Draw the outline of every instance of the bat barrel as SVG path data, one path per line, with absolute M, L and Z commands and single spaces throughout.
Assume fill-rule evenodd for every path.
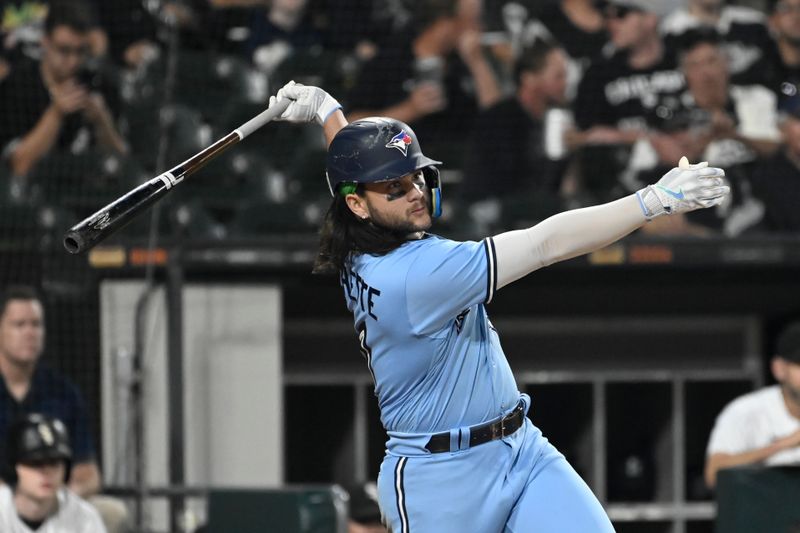
M 87 250 L 122 227 L 141 211 L 166 194 L 173 186 L 167 186 L 168 180 L 164 175 L 171 173 L 165 173 L 139 186 L 106 206 L 68 230 L 63 239 L 63 245 L 70 254 L 80 254 Z

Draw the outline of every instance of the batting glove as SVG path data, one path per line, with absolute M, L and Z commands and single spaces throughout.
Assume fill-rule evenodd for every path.
M 686 157 L 682 157 L 677 167 L 670 170 L 654 185 L 650 185 L 640 190 L 636 194 L 646 218 L 649 220 L 661 215 L 668 214 L 682 213 L 702 208 L 712 207 L 721 203 L 730 191 L 724 180 L 725 173 L 722 168 L 709 167 L 707 162 L 690 165 Z
M 278 102 L 287 98 L 293 101 L 281 116 L 275 119 L 299 123 L 305 123 L 315 121 L 321 126 L 334 111 L 341 108 L 339 102 L 322 89 L 314 86 L 305 86 L 291 81 L 278 91 L 277 95 L 270 97 L 269 107 L 273 107 Z

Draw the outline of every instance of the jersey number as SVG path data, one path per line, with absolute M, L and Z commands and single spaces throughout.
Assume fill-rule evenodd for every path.
M 371 349 L 367 343 L 367 332 L 366 323 L 362 322 L 357 327 L 360 350 L 367 363 L 368 368 L 374 384 L 376 385 L 375 377 L 372 365 L 372 353 Z

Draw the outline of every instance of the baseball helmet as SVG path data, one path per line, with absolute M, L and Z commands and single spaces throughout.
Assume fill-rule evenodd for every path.
M 6 475 L 4 476 L 9 483 L 13 484 L 17 482 L 16 465 L 20 463 L 34 463 L 55 460 L 64 460 L 66 465 L 65 476 L 65 484 L 69 479 L 72 457 L 72 451 L 67 430 L 63 422 L 56 418 L 32 412 L 11 425 L 8 436 Z
M 430 210 L 433 217 L 438 217 L 441 213 L 441 183 L 438 169 L 434 166 L 442 163 L 427 157 L 423 154 L 416 135 L 408 125 L 400 121 L 385 117 L 370 117 L 349 123 L 336 134 L 328 149 L 326 165 L 326 172 L 329 188 L 332 195 L 341 192 L 347 194 L 355 192 L 355 185 L 361 183 L 372 183 L 396 179 L 419 170 L 423 171 L 426 183 L 431 192 L 431 201 Z

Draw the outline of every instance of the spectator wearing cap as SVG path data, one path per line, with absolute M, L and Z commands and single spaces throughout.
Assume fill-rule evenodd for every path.
M 769 34 L 764 13 L 749 7 L 728 5 L 727 0 L 688 0 L 684 8 L 672 11 L 662 22 L 661 29 L 668 47 L 677 47 L 685 32 L 700 28 L 713 28 L 721 35 L 724 50 L 729 59 L 731 77 L 734 83 L 743 84 L 764 83 L 770 66 L 777 54 L 773 41 Z
M 708 443 L 706 458 L 705 474 L 706 484 L 711 488 L 715 487 L 718 470 L 744 465 L 761 464 L 768 466 L 800 465 L 800 322 L 794 322 L 785 328 L 778 338 L 774 357 L 771 362 L 771 370 L 777 384 L 748 393 L 735 399 L 724 408 L 717 418 Z
M 794 85 L 790 85 L 792 91 L 781 96 L 778 117 L 782 140 L 780 148 L 774 155 L 761 163 L 756 169 L 753 176 L 753 186 L 755 194 L 765 205 L 764 225 L 766 230 L 774 232 L 800 232 L 800 158 L 800 95 Z
M 674 57 L 665 46 L 657 30 L 660 19 L 671 6 L 671 2 L 640 0 L 612 0 L 604 3 L 603 12 L 614 51 L 613 55 L 593 63 L 582 77 L 573 106 L 577 129 L 566 135 L 568 147 L 579 150 L 576 154 L 583 180 L 583 189 L 594 193 L 595 198 L 587 201 L 604 201 L 621 196 L 625 191 L 619 184 L 624 162 L 630 158 L 632 148 L 647 132 L 647 116 L 661 95 L 677 92 L 684 87 L 684 78 L 677 69 Z M 594 182 L 587 182 L 591 176 Z

